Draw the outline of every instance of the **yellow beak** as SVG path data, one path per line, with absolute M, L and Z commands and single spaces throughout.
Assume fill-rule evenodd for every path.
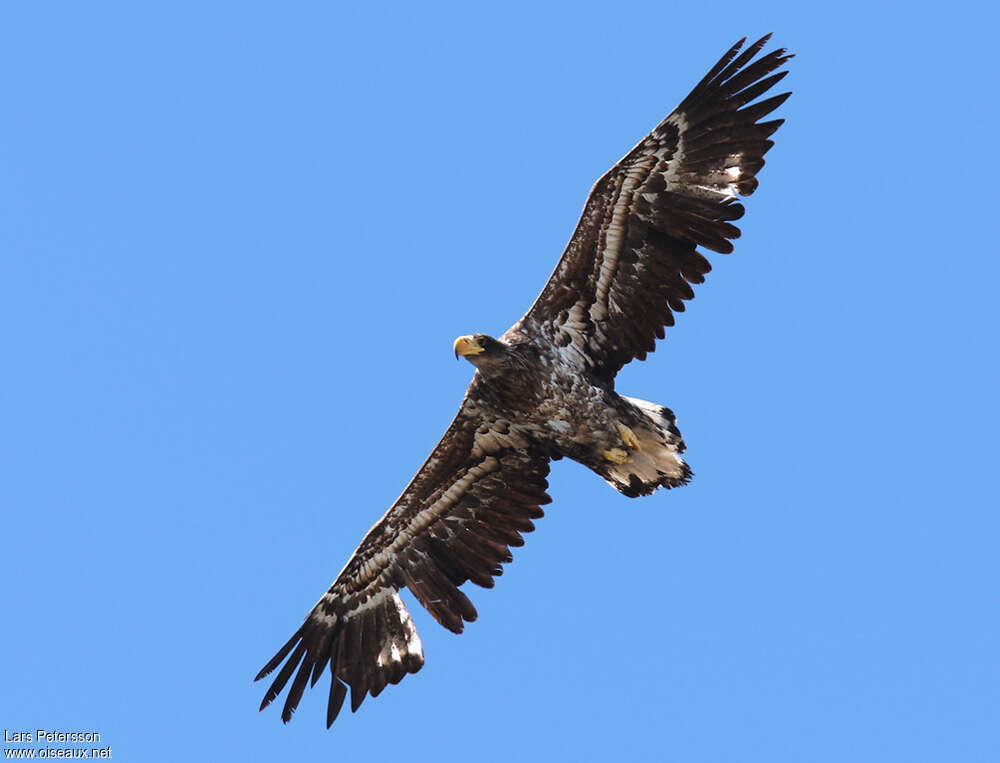
M 478 355 L 485 351 L 483 347 L 470 335 L 465 335 L 457 338 L 454 343 L 454 349 L 456 358 L 460 356 Z

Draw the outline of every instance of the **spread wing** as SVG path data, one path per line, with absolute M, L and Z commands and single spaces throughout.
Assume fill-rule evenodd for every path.
M 791 57 L 782 48 L 754 60 L 769 38 L 769 34 L 740 53 L 745 38 L 730 49 L 665 120 L 594 185 L 575 231 L 559 263 L 534 305 L 512 330 L 541 337 L 563 349 L 563 355 L 609 382 L 631 358 L 644 359 L 684 305 L 694 295 L 690 284 L 702 283 L 711 266 L 697 247 L 728 254 L 741 231 L 731 223 L 743 216 L 744 208 L 735 198 L 753 193 L 765 154 L 774 143 L 768 139 L 784 120 L 761 121 L 791 94 L 785 93 L 757 101 L 788 72 L 771 73 Z
M 277 697 L 295 673 L 282 713 L 283 722 L 289 721 L 309 681 L 314 685 L 327 667 L 332 675 L 326 725 L 334 723 L 350 686 L 352 712 L 359 707 L 367 693 L 376 697 L 385 686 L 419 670 L 424 662 L 420 638 L 398 591 L 405 585 L 440 624 L 457 634 L 477 616 L 475 608 L 458 586 L 469 580 L 483 587 L 493 587 L 493 577 L 502 574 L 501 564 L 512 561 L 509 547 L 523 545 L 521 533 L 533 530 L 533 520 L 543 516 L 540 506 L 551 502 L 546 492 L 549 456 L 513 430 L 508 420 L 486 413 L 476 400 L 477 378 L 473 382 L 454 421 L 402 495 L 363 540 L 339 576 L 307 616 L 301 627 L 256 676 L 257 681 L 285 662 L 263 699 L 261 711 Z

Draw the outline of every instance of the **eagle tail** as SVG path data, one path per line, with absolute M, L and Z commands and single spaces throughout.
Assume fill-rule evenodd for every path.
M 671 488 L 687 484 L 694 473 L 680 455 L 685 449 L 685 444 L 676 425 L 676 418 L 669 408 L 640 399 L 622 396 L 625 401 L 630 404 L 637 423 L 631 427 L 640 447 L 630 451 L 630 459 L 622 464 L 607 464 L 602 476 L 620 492 L 630 497 L 651 494 L 660 487 Z

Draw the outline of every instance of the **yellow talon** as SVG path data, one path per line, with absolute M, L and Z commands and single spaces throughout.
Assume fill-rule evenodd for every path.
M 627 447 L 637 451 L 641 450 L 640 444 L 635 434 L 629 427 L 619 423 L 615 424 L 622 441 Z
M 618 464 L 630 463 L 632 459 L 626 451 L 618 448 L 615 448 L 603 451 L 602 455 L 608 460 Z

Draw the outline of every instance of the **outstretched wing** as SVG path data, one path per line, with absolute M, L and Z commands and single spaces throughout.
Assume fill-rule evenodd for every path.
M 352 712 L 359 707 L 367 693 L 376 697 L 385 686 L 419 670 L 424 661 L 419 635 L 398 592 L 405 585 L 440 624 L 457 634 L 477 616 L 475 608 L 458 586 L 469 580 L 483 587 L 493 587 L 493 577 L 502 574 L 501 564 L 512 561 L 509 547 L 523 545 L 521 533 L 533 530 L 533 520 L 543 516 L 540 506 L 551 502 L 546 492 L 549 456 L 512 429 L 510 422 L 486 412 L 476 401 L 477 378 L 473 382 L 454 421 L 407 488 L 382 519 L 368 533 L 339 576 L 307 616 L 301 627 L 256 676 L 257 681 L 285 662 L 262 701 L 261 710 L 272 702 L 296 673 L 281 713 L 285 723 L 291 718 L 309 680 L 314 685 L 327 667 L 332 675 L 326 726 L 333 724 L 350 686 Z
M 559 263 L 534 305 L 512 330 L 539 336 L 563 349 L 564 355 L 609 382 L 631 358 L 644 359 L 674 320 L 673 312 L 684 311 L 684 301 L 693 298 L 692 284 L 702 283 L 711 266 L 697 247 L 729 254 L 740 231 L 732 222 L 743 216 L 744 208 L 735 197 L 752 195 L 774 132 L 784 120 L 761 121 L 791 94 L 787 93 L 756 101 L 788 72 L 771 73 L 791 57 L 782 48 L 754 60 L 769 38 L 770 34 L 740 53 L 745 38 L 731 48 L 665 120 L 594 185 L 575 231 Z

